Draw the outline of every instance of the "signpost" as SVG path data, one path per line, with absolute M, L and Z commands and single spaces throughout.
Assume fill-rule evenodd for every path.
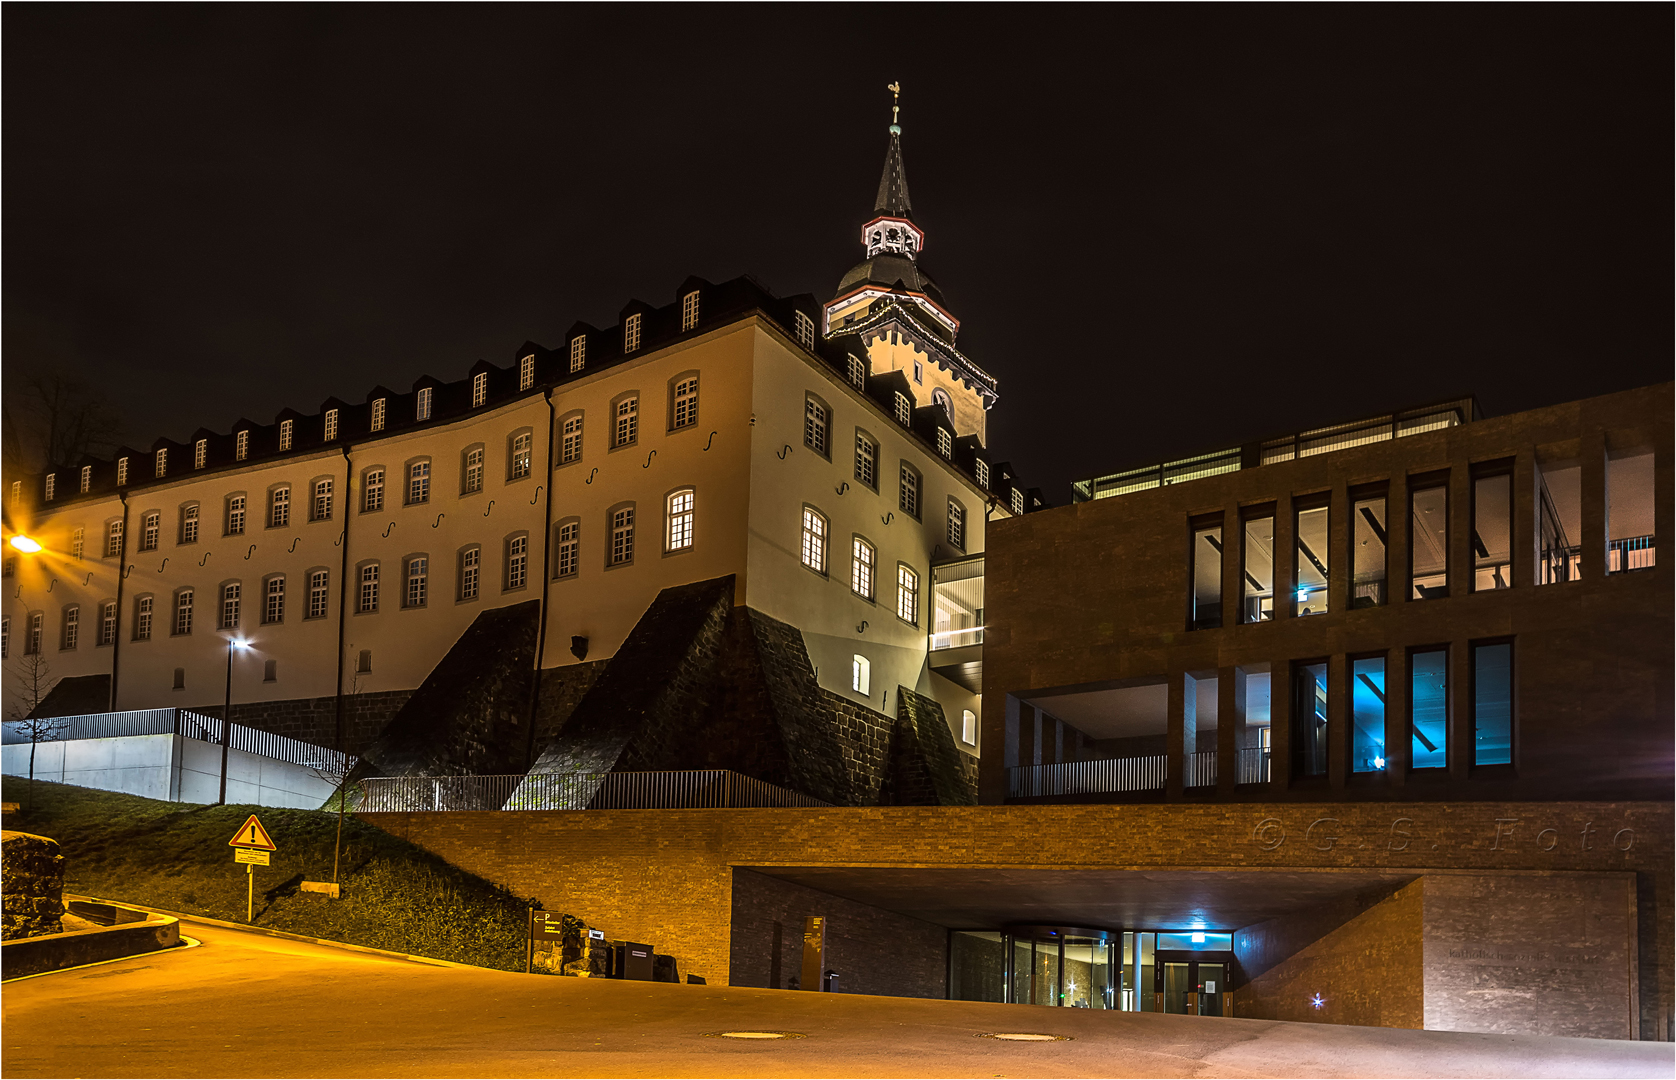
M 248 881 L 247 898 L 247 923 L 253 921 L 254 876 L 254 865 L 270 866 L 270 853 L 278 849 L 272 839 L 255 814 L 251 814 L 227 843 L 235 848 L 235 864 L 246 864 Z

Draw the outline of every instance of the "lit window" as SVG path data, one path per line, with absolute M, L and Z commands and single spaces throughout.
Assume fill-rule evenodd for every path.
M 415 504 L 429 502 L 430 462 L 417 462 L 410 466 L 407 499 L 407 504 Z
M 689 489 L 674 493 L 667 499 L 667 513 L 666 550 L 670 552 L 689 549 L 693 542 L 694 505 L 695 499 L 694 492 Z
M 1411 679 L 1409 701 L 1411 737 L 1410 768 L 1446 768 L 1448 764 L 1448 725 L 1449 715 L 1447 650 L 1426 650 L 1411 653 L 1409 659 Z
M 567 522 L 560 525 L 558 531 L 557 557 L 555 564 L 555 577 L 563 578 L 573 576 L 577 573 L 579 564 L 579 522 Z
M 569 370 L 573 373 L 579 372 L 584 369 L 586 350 L 586 335 L 579 335 L 571 340 L 569 352 Z
M 963 743 L 970 745 L 976 745 L 977 725 L 977 719 L 974 712 L 968 709 L 962 712 L 962 728 L 961 739 Z
M 980 458 L 975 460 L 975 477 L 979 486 L 986 489 L 990 486 L 990 469 L 988 463 Z
M 920 515 L 920 475 L 913 467 L 904 462 L 900 469 L 899 510 L 913 518 L 918 519 Z
M 56 474 L 52 473 L 47 473 L 44 479 L 44 496 L 46 501 L 53 501 L 55 496 L 55 486 Z
M 404 601 L 404 606 L 410 608 L 425 606 L 427 598 L 428 559 L 424 557 L 415 557 L 408 560 L 406 571 L 406 587 Z
M 276 575 L 267 581 L 265 589 L 262 622 L 268 624 L 283 622 L 285 591 L 285 577 Z
M 89 493 L 91 485 L 92 470 L 92 466 L 83 466 L 80 471 L 80 478 L 79 491 L 83 494 Z
M 865 389 L 867 370 L 866 362 L 859 357 L 853 354 L 848 357 L 848 374 L 850 383 L 858 389 Z
M 360 584 L 357 610 L 362 613 L 377 612 L 379 602 L 379 564 L 371 563 L 362 567 L 360 573 Z
M 806 398 L 804 444 L 822 456 L 828 455 L 828 433 L 829 413 L 824 405 L 812 398 Z
M 125 486 L 128 482 L 128 470 L 129 458 L 125 456 L 119 458 L 117 462 L 117 486 Z
M 826 546 L 827 522 L 824 516 L 811 508 L 805 507 L 802 520 L 801 559 L 804 565 L 819 573 L 826 574 Z
M 634 507 L 625 507 L 614 512 L 611 521 L 612 528 L 610 558 L 610 565 L 620 565 L 632 562 L 634 539 Z
M 1327 585 L 1330 554 L 1329 537 L 1329 509 L 1325 506 L 1298 508 L 1295 514 L 1294 540 L 1294 615 L 1299 617 L 1327 613 L 1329 605 Z
M 852 569 L 852 590 L 858 595 L 870 601 L 875 597 L 874 587 L 876 558 L 875 548 L 867 541 L 858 537 L 853 540 Z
M 272 490 L 270 498 L 269 527 L 276 528 L 289 526 L 290 489 L 287 485 Z
M 235 458 L 239 461 L 247 460 L 249 454 L 250 434 L 249 430 L 240 430 L 235 437 Z
M 9 658 L 10 625 L 10 618 L 0 618 L 0 659 L 5 659 Z
M 899 563 L 898 579 L 897 615 L 903 620 L 917 626 L 919 605 L 918 574 L 907 566 Z
M 853 654 L 852 665 L 852 690 L 864 696 L 870 696 L 870 661 L 866 657 L 859 654 Z
M 422 387 L 416 392 L 415 409 L 415 421 L 423 421 L 430 419 L 432 414 L 433 388 L 429 387 Z
M 63 631 L 61 648 L 65 650 L 73 650 L 77 648 L 79 643 L 79 606 L 69 606 L 64 609 L 63 620 Z
M 154 466 L 154 476 L 160 478 L 166 476 L 167 464 L 167 448 L 162 448 L 155 451 Z
M 198 439 L 194 445 L 194 469 L 203 469 L 207 463 L 207 439 Z
M 642 317 L 642 313 L 635 313 L 628 316 L 624 323 L 623 334 L 623 350 L 625 354 L 632 353 L 640 347 Z
M 867 487 L 877 489 L 876 478 L 877 445 L 859 429 L 856 433 L 854 474 L 857 481 Z
M 678 429 L 693 425 L 697 422 L 698 394 L 698 377 L 694 375 L 683 380 L 675 386 L 672 413 L 672 427 Z
M 480 547 L 467 548 L 461 555 L 460 586 L 460 600 L 472 600 L 478 596 L 479 588 L 481 553 Z
M 370 430 L 376 432 L 384 429 L 386 418 L 386 408 L 387 398 L 377 398 L 371 404 Z
M 335 408 L 326 411 L 324 415 L 324 441 L 332 441 L 336 439 L 338 434 L 339 410 Z
M 1410 489 L 1410 545 L 1412 596 L 1415 600 L 1445 597 L 1449 595 L 1448 568 L 1448 488 L 1445 483 L 1418 489 Z
M 481 491 L 483 484 L 483 475 L 484 451 L 480 447 L 469 450 L 466 455 L 463 482 L 463 490 L 467 493 Z
M 911 409 L 909 400 L 904 394 L 897 392 L 894 396 L 895 417 L 898 423 L 907 426 L 911 424 Z
M 154 599 L 150 596 L 139 597 L 136 606 L 136 612 L 134 636 L 135 640 L 149 640 L 152 635 L 153 609 Z
M 700 293 L 696 290 L 686 294 L 682 299 L 682 330 L 686 331 L 695 327 L 698 321 Z
M 581 415 L 565 418 L 562 428 L 561 455 L 561 465 L 580 460 L 582 455 L 582 441 L 583 419 Z
M 364 495 L 364 512 L 372 512 L 382 510 L 384 503 L 384 484 L 385 474 L 383 469 L 370 470 L 365 476 Z
M 226 505 L 227 510 L 225 531 L 227 535 L 242 535 L 245 529 L 246 497 L 241 494 L 228 497 Z
M 144 515 L 142 519 L 142 537 L 139 550 L 143 552 L 156 550 L 159 544 L 160 536 L 160 513 L 152 512 Z
M 615 417 L 614 446 L 619 447 L 632 444 L 637 441 L 638 427 L 638 396 L 632 396 L 619 401 L 616 406 Z
M 488 375 L 485 371 L 473 376 L 472 389 L 472 404 L 474 408 L 483 406 L 487 401 Z
M 530 389 L 533 385 L 535 377 L 535 358 L 533 354 L 521 358 L 519 369 L 519 387 L 520 391 Z
M 951 498 L 948 505 L 948 510 L 946 534 L 948 542 L 955 548 L 964 550 L 965 546 L 965 511 L 963 505 Z
M 187 544 L 197 543 L 199 536 L 200 512 L 199 504 L 193 504 L 182 508 L 181 533 L 181 544 Z
M 14 506 L 19 506 L 21 503 L 21 481 L 14 481 L 11 486 L 11 501 Z
M 239 583 L 229 583 L 223 587 L 219 629 L 236 629 L 239 625 L 242 588 Z
M 30 617 L 30 626 L 29 637 L 25 644 L 25 654 L 29 655 L 41 653 L 43 635 L 44 615 L 40 613 L 33 613 Z
M 510 540 L 507 547 L 506 589 L 510 590 L 523 588 L 527 581 L 528 551 L 528 536 L 517 536 Z
M 797 340 L 806 350 L 813 351 L 815 343 L 814 322 L 803 311 L 796 311 L 794 317 L 794 321 Z
M 83 560 L 85 547 L 84 529 L 79 527 L 72 532 L 71 553 L 72 558 L 78 561 Z
M 192 632 L 194 592 L 188 589 L 176 594 L 174 628 L 172 632 L 176 635 L 188 635 Z
M 119 519 L 108 522 L 105 554 L 105 558 L 115 558 L 120 556 L 122 552 L 123 532 L 123 521 Z
M 98 645 L 103 646 L 113 645 L 115 641 L 117 620 L 117 606 L 114 601 L 103 603 L 101 610 L 101 619 Z
M 292 449 L 294 429 L 294 420 L 282 420 L 279 426 L 279 450 L 283 452 Z
M 1012 510 L 1015 515 L 1023 515 L 1025 507 L 1023 491 L 1015 486 L 1011 492 L 1010 505 Z
M 529 476 L 532 466 L 532 446 L 533 438 L 531 434 L 526 432 L 515 436 L 512 443 L 511 462 L 511 479 L 517 479 Z
M 947 459 L 952 459 L 952 437 L 947 429 L 939 427 L 936 432 L 937 449 L 940 454 Z
M 308 617 L 312 619 L 325 617 L 328 611 L 329 581 L 329 572 L 325 570 L 317 570 L 311 573 L 309 581 L 309 602 Z

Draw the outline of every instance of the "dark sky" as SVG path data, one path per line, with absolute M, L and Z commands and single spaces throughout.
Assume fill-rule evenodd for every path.
M 960 346 L 1001 381 L 990 444 L 1059 502 L 1072 478 L 1472 391 L 1492 415 L 1668 379 L 1672 364 L 1672 7 L 1663 4 L 1506 6 L 753 7 L 9 5 L 4 12 L 4 355 L 7 380 L 37 364 L 82 374 L 117 397 L 135 444 L 365 393 L 376 382 L 404 388 L 423 372 L 456 379 L 479 357 L 506 364 L 526 338 L 553 345 L 577 318 L 608 326 L 630 296 L 665 304 L 688 273 L 718 281 L 750 271 L 779 293 L 830 296 L 858 249 L 885 152 L 890 80 L 902 80 L 905 161 L 917 219 L 928 233 L 924 263 L 963 322 Z

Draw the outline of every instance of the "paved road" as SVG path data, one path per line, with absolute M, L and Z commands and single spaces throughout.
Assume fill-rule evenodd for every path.
M 1438 1033 L 730 988 L 570 979 L 423 965 L 188 922 L 182 929 L 204 945 L 11 983 L 1 995 L 5 1076 L 155 1077 L 332 1076 L 928 1076 L 1271 1076 L 1672 1077 L 1672 1045 Z M 719 1030 L 796 1031 L 806 1039 L 764 1042 L 705 1037 Z M 1001 1030 L 1071 1035 L 1071 1041 L 1008 1043 L 974 1036 Z

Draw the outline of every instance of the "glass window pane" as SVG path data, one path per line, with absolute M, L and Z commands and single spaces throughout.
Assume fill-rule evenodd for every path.
M 1152 933 L 1140 933 L 1135 936 L 1139 946 L 1137 951 L 1135 972 L 1138 992 L 1136 996 L 1139 1006 L 1139 1011 L 1150 1012 L 1158 1010 L 1155 994 L 1162 988 L 1157 985 L 1157 975 L 1155 967 L 1155 943 L 1156 935 Z
M 1271 516 L 1247 520 L 1244 529 L 1243 571 L 1244 595 L 1242 621 L 1248 623 L 1273 619 L 1273 552 L 1274 520 Z
M 1654 540 L 1654 458 L 1650 452 L 1639 455 L 1612 459 L 1608 466 L 1608 499 L 1609 529 L 1608 574 L 1652 568 L 1656 563 Z
M 963 1000 L 1003 1002 L 1003 984 L 1005 965 L 1004 939 L 998 932 L 953 932 L 950 937 L 951 952 L 949 998 L 953 1000 Z
M 1318 776 L 1327 774 L 1327 666 L 1325 662 L 1295 664 L 1294 669 L 1294 689 L 1292 727 L 1292 748 L 1293 772 L 1295 776 Z
M 1035 1005 L 1054 1006 L 1061 1003 L 1057 1000 L 1060 993 L 1059 948 L 1056 942 L 1038 941 L 1035 946 L 1034 961 L 1032 974 L 1033 996 L 1032 1000 Z
M 1411 495 L 1411 575 L 1413 599 L 1438 598 L 1448 596 L 1447 569 L 1447 486 L 1436 486 L 1413 491 Z
M 1188 930 L 1190 931 L 1162 932 L 1157 933 L 1157 949 L 1169 950 L 1232 951 L 1232 934 L 1228 933 Z
M 1352 709 L 1352 772 L 1380 772 L 1386 768 L 1385 737 L 1385 658 L 1379 657 L 1356 660 L 1352 664 L 1351 697 Z
M 1194 534 L 1193 559 L 1192 627 L 1196 629 L 1221 627 L 1222 541 L 1222 527 L 1218 525 L 1196 530 Z
M 1410 700 L 1413 768 L 1444 768 L 1447 764 L 1447 655 L 1444 649 L 1414 653 L 1411 657 L 1411 683 Z
M 1511 475 L 1503 474 L 1476 479 L 1474 483 L 1472 549 L 1474 565 L 1473 591 L 1485 591 L 1508 588 L 1511 584 Z
M 1578 541 L 1581 536 L 1580 495 L 1581 468 L 1575 465 L 1565 468 L 1549 467 L 1540 469 L 1539 584 L 1579 580 L 1581 576 L 1581 551 Z
M 1353 578 L 1351 608 L 1358 608 L 1383 605 L 1386 601 L 1387 559 L 1386 498 L 1379 496 L 1359 500 L 1354 504 L 1353 523 Z
M 1473 652 L 1474 765 L 1511 764 L 1511 678 L 1512 646 L 1510 642 L 1475 646 Z
M 1328 610 L 1328 595 L 1327 590 L 1329 547 L 1329 509 L 1323 506 L 1297 511 L 1296 518 L 1295 585 L 1296 589 L 1294 615 L 1301 616 L 1324 613 Z

